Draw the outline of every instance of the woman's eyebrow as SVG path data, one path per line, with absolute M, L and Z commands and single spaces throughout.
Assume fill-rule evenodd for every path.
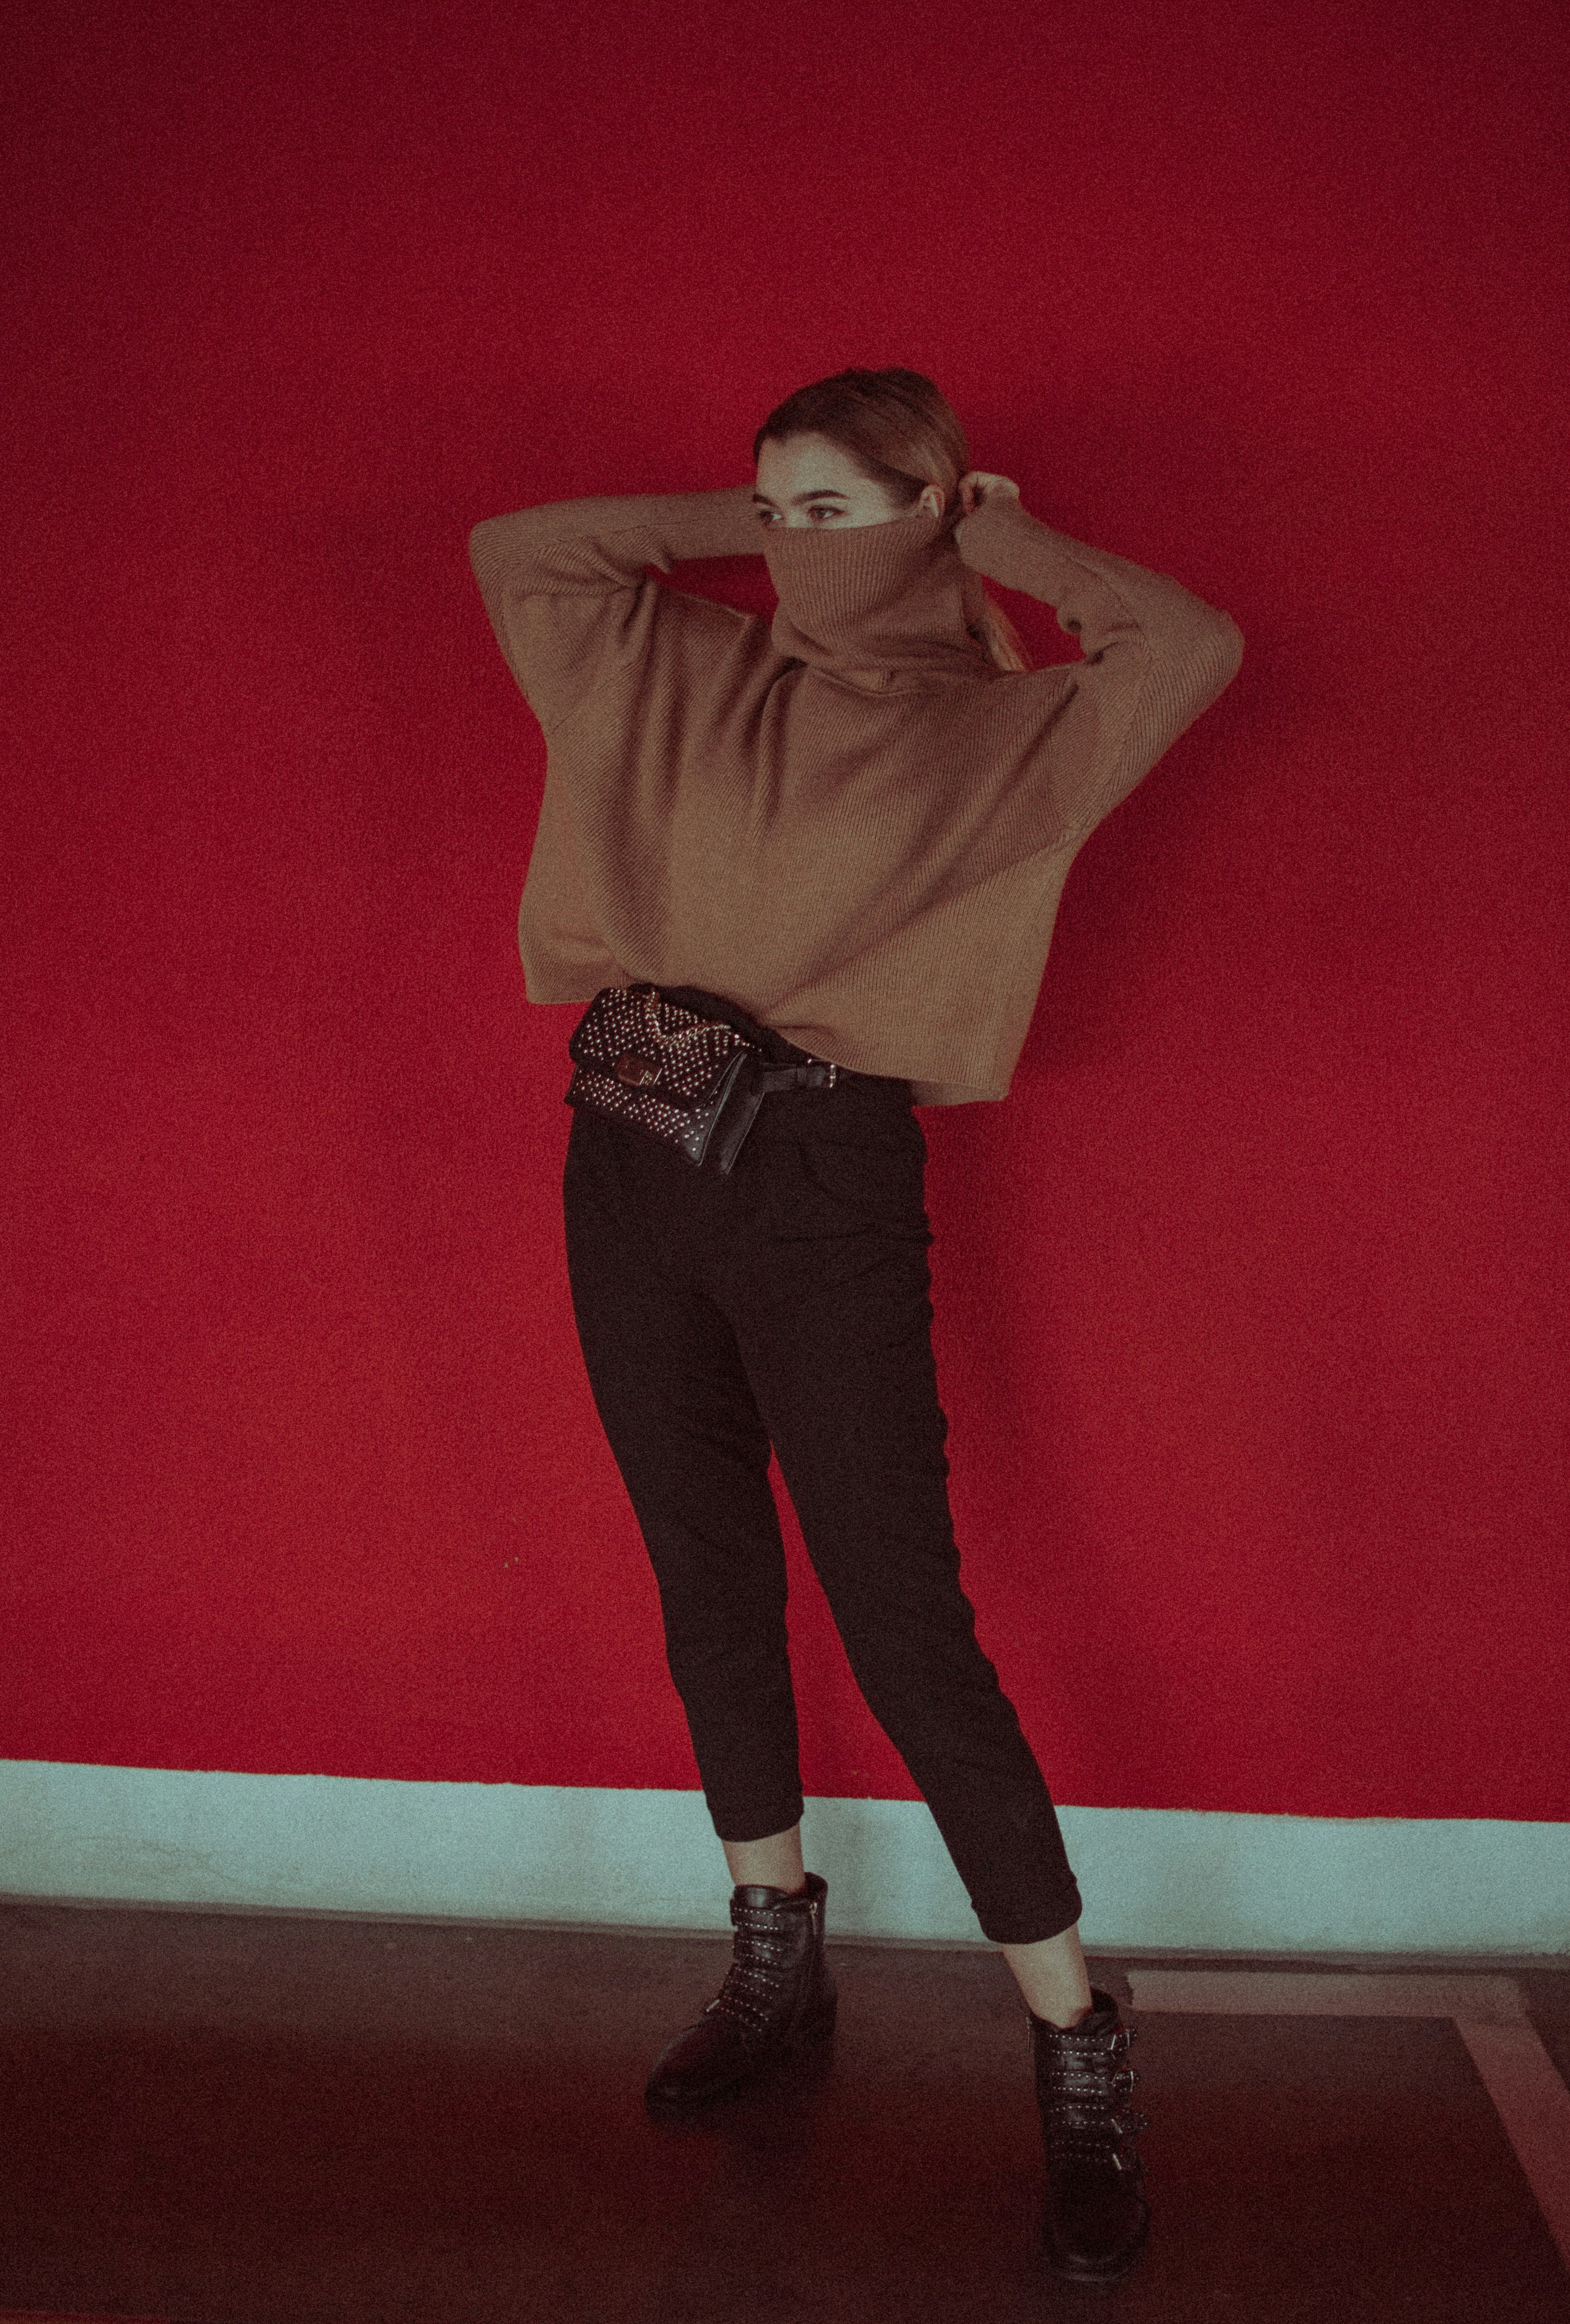
M 846 495 L 836 488 L 818 488 L 794 495 L 789 504 L 799 506 L 814 500 L 831 497 L 844 500 Z M 752 497 L 754 502 L 772 506 L 776 505 L 760 492 L 755 490 Z

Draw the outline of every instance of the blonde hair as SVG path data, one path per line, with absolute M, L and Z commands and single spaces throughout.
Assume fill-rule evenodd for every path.
M 767 415 L 753 441 L 755 465 L 764 442 L 808 434 L 821 435 L 836 444 L 904 510 L 914 506 L 925 484 L 940 489 L 946 515 L 957 505 L 959 480 L 971 466 L 967 436 L 951 407 L 932 380 L 907 369 L 890 367 L 876 371 L 850 368 L 797 390 Z M 977 607 L 972 633 L 978 635 L 995 666 L 1006 672 L 1024 672 L 1033 667 L 1014 623 L 978 575 L 969 576 L 969 593 Z

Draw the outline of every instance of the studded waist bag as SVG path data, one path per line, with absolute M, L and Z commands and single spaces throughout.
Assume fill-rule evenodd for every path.
M 794 1065 L 774 1064 L 766 1054 L 764 1028 L 754 1028 L 755 1038 L 739 1028 L 753 1021 L 735 1009 L 739 1026 L 681 1004 L 651 983 L 603 988 L 589 1005 L 567 1045 L 574 1067 L 565 1102 L 591 1110 L 659 1140 L 696 1166 L 730 1173 L 766 1094 L 793 1088 L 834 1086 L 841 1069 L 820 1059 Z

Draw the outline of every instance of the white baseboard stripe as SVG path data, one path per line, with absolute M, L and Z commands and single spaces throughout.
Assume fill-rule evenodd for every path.
M 186 1771 L 0 1760 L 0 1894 L 62 1899 L 677 1928 L 722 1928 L 730 1882 L 700 1793 L 555 1787 Z M 1570 1946 L 1570 1824 L 1482 1820 L 1348 1819 L 1062 1807 L 1060 1821 L 1086 1903 L 1082 1938 L 1099 1949 L 1239 1953 L 1550 1954 Z M 927 1809 L 922 1802 L 811 1799 L 803 1831 L 809 1865 L 830 1881 L 830 1926 L 841 1935 L 979 1942 L 975 1918 Z
M 1130 1970 L 1130 1989 L 1137 2009 L 1211 2015 L 1443 2017 L 1499 2025 L 1525 2022 L 1526 2005 L 1517 1980 L 1510 1976 L 1361 1972 L 1170 1969 L 1145 1965 Z

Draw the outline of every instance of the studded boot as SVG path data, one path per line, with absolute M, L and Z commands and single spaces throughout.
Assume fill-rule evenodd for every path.
M 1149 2214 L 1141 2191 L 1142 2164 L 1133 2144 L 1149 2118 L 1125 2110 L 1138 2074 L 1124 2061 L 1134 2034 L 1123 2024 L 1116 2000 L 1103 1991 L 1092 1990 L 1092 2012 L 1070 2030 L 1029 2015 L 1048 2181 L 1042 2237 L 1048 2264 L 1060 2275 L 1094 2282 L 1112 2282 L 1131 2269 L 1146 2238 Z
M 761 1884 L 738 1886 L 730 1903 L 734 1935 L 732 1960 L 720 1992 L 697 2019 L 669 2043 L 654 2066 L 645 2091 L 648 2105 L 658 2112 L 696 2108 L 732 2095 L 784 2054 L 832 2034 L 838 1991 L 823 1956 L 826 1882 L 819 1876 L 808 1875 L 805 1891 L 797 1896 Z

